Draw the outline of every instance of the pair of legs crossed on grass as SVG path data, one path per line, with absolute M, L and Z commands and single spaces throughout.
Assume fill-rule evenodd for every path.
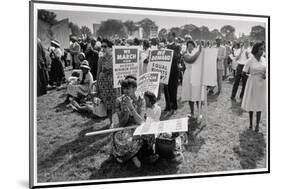
M 256 124 L 255 131 L 258 132 L 259 130 L 259 125 L 261 117 L 261 111 L 257 111 L 256 114 Z M 249 111 L 249 118 L 250 124 L 249 129 L 252 129 L 253 127 L 253 114 L 254 112 L 253 111 Z

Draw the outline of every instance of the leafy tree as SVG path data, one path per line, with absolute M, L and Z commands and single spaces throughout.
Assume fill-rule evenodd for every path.
M 200 35 L 201 40 L 207 40 L 211 39 L 211 34 L 208 27 L 204 26 L 202 26 L 198 29 L 200 29 L 201 37 Z
M 107 20 L 102 22 L 100 27 L 97 32 L 97 35 L 100 36 L 109 38 L 117 36 L 121 38 L 127 37 L 127 36 L 124 25 L 123 24 L 120 20 L 113 19 L 109 19 Z
M 126 28 L 127 28 L 128 32 L 129 36 L 130 35 L 134 34 L 132 33 L 138 30 L 138 28 L 134 22 L 130 20 L 126 21 L 123 23 Z
M 265 39 L 265 28 L 263 26 L 257 25 L 258 26 L 253 26 L 251 29 L 250 36 L 251 40 L 253 40 L 264 41 Z
M 159 31 L 158 36 L 158 37 L 164 39 L 162 38 L 166 39 L 167 37 L 167 32 L 168 34 L 167 29 L 163 28 Z
M 57 15 L 53 12 L 42 9 L 38 10 L 38 18 L 52 25 L 56 23 L 57 23 L 56 16 Z
M 188 34 L 190 34 L 190 31 L 187 29 L 183 28 L 181 31 L 181 32 L 180 36 L 183 37 Z
M 213 40 L 217 37 L 219 36 L 222 37 L 222 35 L 218 29 L 215 29 L 211 31 L 212 36 L 211 34 L 212 38 L 210 39 Z
M 190 34 L 192 36 L 193 40 L 197 40 L 201 39 L 201 32 L 199 28 L 197 27 L 193 29 Z
M 75 36 L 81 36 L 81 32 L 79 26 L 78 25 L 71 22 L 69 22 L 69 27 L 71 31 L 71 34 Z
M 198 27 L 193 24 L 187 24 L 183 26 L 183 30 L 184 30 L 189 32 L 190 35 L 191 31 L 192 31 Z
M 92 33 L 90 29 L 86 26 L 82 26 L 80 30 L 83 37 L 84 35 L 87 39 L 88 36 L 88 38 L 92 36 Z
M 235 37 L 234 32 L 235 34 L 235 28 L 233 26 L 229 25 L 227 25 L 223 26 L 220 30 L 221 34 L 225 37 L 226 40 L 233 40 Z
M 178 27 L 172 27 L 170 30 L 170 32 L 174 32 L 178 38 L 180 35 L 181 37 L 182 29 Z
M 148 18 L 146 18 L 142 20 L 137 23 L 143 28 L 143 34 L 144 38 L 149 38 L 150 34 L 150 29 L 154 27 L 158 27 L 157 26 L 154 21 L 153 21 Z

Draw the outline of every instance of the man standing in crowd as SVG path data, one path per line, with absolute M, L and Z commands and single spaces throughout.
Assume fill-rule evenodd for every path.
M 91 69 L 90 71 L 92 75 L 94 80 L 96 80 L 97 72 L 98 61 L 99 57 L 99 53 L 95 48 L 96 44 L 96 40 L 95 39 L 91 39 L 89 46 L 88 46 L 86 51 L 85 52 L 86 59 L 88 62 Z
M 77 38 L 76 36 L 72 36 L 71 39 L 72 44 L 70 46 L 70 50 L 69 50 L 72 57 L 72 65 L 73 69 L 77 69 L 79 68 L 78 65 L 79 63 L 78 56 L 81 50 L 81 48 L 78 42 L 77 43 Z
M 38 37 L 37 42 L 37 96 L 39 96 L 43 95 L 47 93 L 47 88 L 48 82 L 47 73 L 46 58 L 45 54 L 44 49 L 41 43 L 41 41 Z
M 233 86 L 231 98 L 231 100 L 235 100 L 236 95 L 240 82 L 241 80 L 242 82 L 242 88 L 240 94 L 240 99 L 242 100 L 244 93 L 245 88 L 247 80 L 247 76 L 246 74 L 242 74 L 242 69 L 243 71 L 244 66 L 247 61 L 251 56 L 251 51 L 249 47 L 249 42 L 250 41 L 246 40 L 243 47 L 243 43 L 241 47 L 241 50 L 240 54 L 236 57 L 236 60 L 238 64 L 236 69 L 235 80 Z
M 181 58 L 181 53 L 180 55 L 181 50 L 180 46 L 176 45 L 175 42 L 176 34 L 173 32 L 169 32 L 168 35 L 168 39 L 167 37 L 168 42 L 167 49 L 170 49 L 174 51 L 173 56 L 170 73 L 168 84 L 164 86 L 164 93 L 165 97 L 166 105 L 165 111 L 176 110 L 177 110 L 177 97 L 178 79 L 179 75 L 178 64 L 179 63 Z
M 224 67 L 224 63 L 226 55 L 226 49 L 225 47 L 221 45 L 222 39 L 221 37 L 217 37 L 216 40 L 216 46 L 218 50 L 217 63 L 217 85 L 218 89 L 217 94 L 220 94 L 222 87 L 222 80 Z
M 230 51 L 232 51 L 231 46 L 231 42 L 229 41 L 227 41 L 225 45 L 226 51 L 226 56 L 224 62 L 224 75 L 223 80 L 227 78 L 228 76 L 228 72 L 229 74 L 231 70 L 230 67 L 231 60 L 229 56 L 232 52 Z

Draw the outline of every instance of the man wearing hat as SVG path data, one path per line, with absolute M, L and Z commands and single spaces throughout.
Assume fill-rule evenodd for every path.
M 81 48 L 78 42 L 77 43 L 77 38 L 76 36 L 72 36 L 70 40 L 71 40 L 72 44 L 70 46 L 70 53 L 72 57 L 72 65 L 73 69 L 77 69 L 79 68 L 78 64 L 79 64 L 78 56 L 81 50 Z

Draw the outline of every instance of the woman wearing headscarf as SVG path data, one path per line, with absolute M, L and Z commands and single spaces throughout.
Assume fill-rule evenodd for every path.
M 104 104 L 107 111 L 107 114 L 110 120 L 110 123 L 112 123 L 112 116 L 114 112 L 114 107 L 116 100 L 120 93 L 119 89 L 115 89 L 114 87 L 113 78 L 113 62 L 112 49 L 113 43 L 106 39 L 105 39 L 103 40 L 102 41 L 101 50 L 103 55 L 99 58 L 98 62 L 97 79 L 97 94 Z
M 250 124 L 249 129 L 253 129 L 253 112 L 256 112 L 256 124 L 255 131 L 258 132 L 259 130 L 259 125 L 261 116 L 261 112 L 266 110 L 266 61 L 264 57 L 263 56 L 264 50 L 265 48 L 263 43 L 256 43 L 253 47 L 251 52 L 253 56 L 247 61 L 243 69 L 243 74 L 249 73 L 248 78 L 248 79 L 246 84 L 244 96 L 243 98 L 241 107 L 245 110 L 249 112 L 249 118 Z

